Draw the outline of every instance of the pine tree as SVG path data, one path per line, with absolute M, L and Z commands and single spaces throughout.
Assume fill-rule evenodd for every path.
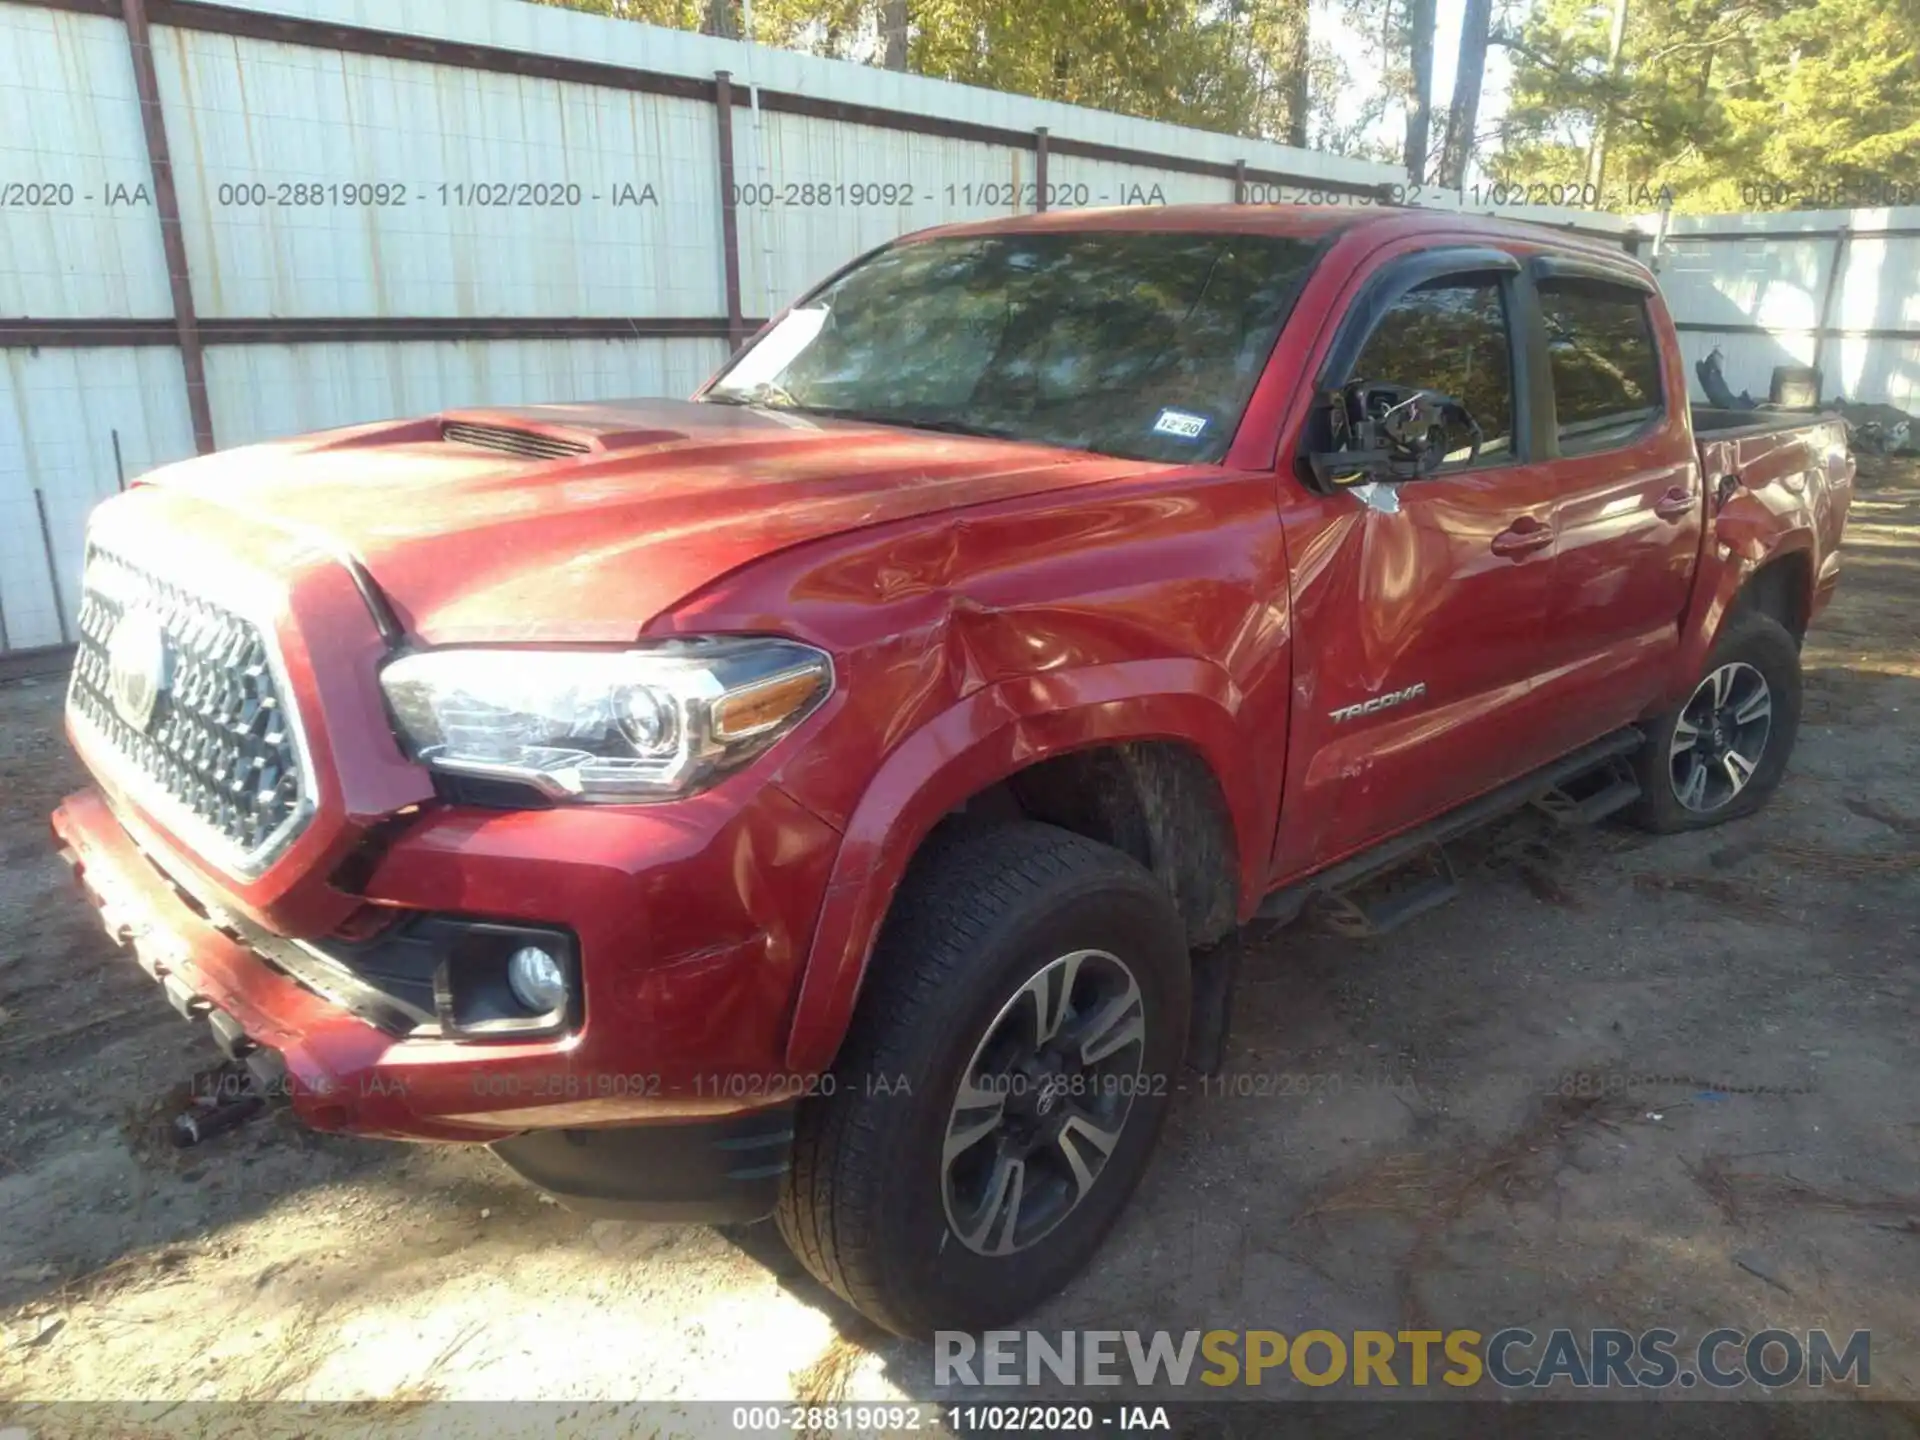
M 1495 178 L 1520 183 L 1600 180 L 1600 202 L 1627 209 L 1653 208 L 1646 200 L 1666 188 L 1679 209 L 1727 210 L 1788 203 L 1871 203 L 1887 182 L 1920 184 L 1920 0 L 1679 0 L 1673 4 L 1635 3 L 1628 13 L 1617 67 L 1608 63 L 1613 0 L 1540 0 L 1522 26 L 1495 36 L 1515 57 L 1509 104 L 1496 153 L 1484 163 Z

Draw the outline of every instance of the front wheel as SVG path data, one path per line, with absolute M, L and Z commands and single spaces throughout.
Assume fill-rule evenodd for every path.
M 785 1238 L 813 1275 L 867 1316 L 903 1336 L 988 1328 L 1031 1311 L 1085 1267 L 1146 1168 L 1180 1064 L 1188 1022 L 1188 958 L 1183 928 L 1169 895 L 1150 873 L 1120 852 L 1050 826 L 1018 824 L 958 828 L 932 839 L 903 881 L 873 956 L 864 995 L 828 1093 L 807 1102 L 797 1119 L 794 1161 L 776 1217 Z
M 1630 817 L 1644 828 L 1665 833 L 1702 828 L 1750 814 L 1762 806 L 1782 779 L 1797 733 L 1801 707 L 1801 675 L 1798 647 L 1789 632 L 1772 618 L 1752 613 L 1733 621 L 1712 650 L 1700 681 L 1685 701 L 1653 722 L 1636 764 L 1642 795 Z

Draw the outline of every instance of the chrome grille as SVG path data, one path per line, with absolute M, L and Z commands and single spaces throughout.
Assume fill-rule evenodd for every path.
M 310 782 L 267 636 L 251 620 L 95 546 L 88 552 L 79 620 L 80 634 L 68 700 L 69 714 L 120 762 L 102 777 L 120 785 L 210 858 L 242 873 L 255 872 L 290 842 L 311 814 Z M 109 650 L 117 625 L 135 611 L 159 625 L 170 665 L 146 723 L 136 728 L 116 705 Z

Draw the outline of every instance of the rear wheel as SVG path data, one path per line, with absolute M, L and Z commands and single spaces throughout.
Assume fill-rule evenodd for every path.
M 1770 617 L 1751 613 L 1732 622 L 1709 656 L 1703 675 L 1687 699 L 1648 727 L 1648 739 L 1636 762 L 1642 796 L 1630 817 L 1645 828 L 1663 833 L 1702 828 L 1750 814 L 1762 806 L 1782 779 L 1797 733 L 1801 704 L 1799 649 L 1790 633 Z
M 1167 892 L 1147 871 L 1120 852 L 1050 826 L 1018 823 L 960 829 L 932 838 L 901 887 L 872 959 L 868 984 L 835 1072 L 832 1092 L 806 1102 L 797 1121 L 794 1162 L 777 1215 L 783 1235 L 812 1274 L 870 1318 L 902 1335 L 989 1328 L 1033 1309 L 1083 1269 L 1139 1182 L 1165 1114 L 1188 1029 L 1188 960 L 1183 928 Z

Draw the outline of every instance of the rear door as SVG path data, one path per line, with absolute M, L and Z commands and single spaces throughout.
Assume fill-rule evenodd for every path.
M 1282 513 L 1294 582 L 1295 680 L 1287 789 L 1275 859 L 1276 881 L 1362 848 L 1553 758 L 1531 719 L 1553 561 L 1555 481 L 1537 454 L 1537 400 L 1523 383 L 1518 340 L 1520 262 L 1503 251 L 1479 248 L 1411 254 L 1386 263 L 1352 299 L 1317 378 L 1320 392 L 1356 380 L 1432 389 L 1465 402 L 1486 438 L 1476 459 L 1459 450 L 1432 476 L 1359 494 L 1349 490 L 1305 496 Z
M 1687 397 L 1676 345 L 1660 343 L 1672 333 L 1650 284 L 1636 272 L 1602 262 L 1551 256 L 1534 260 L 1529 277 L 1537 303 L 1538 351 L 1548 357 L 1553 524 L 1557 534 L 1557 559 L 1544 636 L 1550 687 L 1567 722 L 1560 735 L 1565 749 L 1632 720 L 1660 694 L 1673 664 L 1698 559 L 1705 513 L 1703 482 L 1686 420 Z

